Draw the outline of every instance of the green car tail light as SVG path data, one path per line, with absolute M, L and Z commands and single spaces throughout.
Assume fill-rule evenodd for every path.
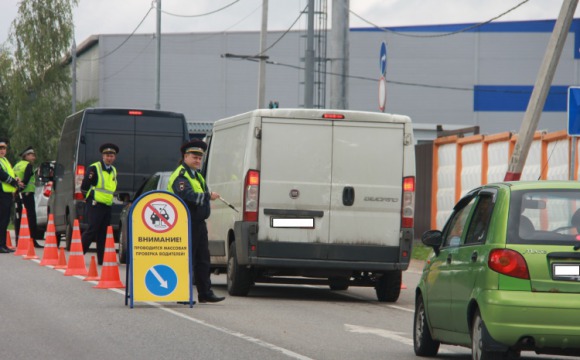
M 488 267 L 493 270 L 501 274 L 522 279 L 530 279 L 529 273 L 526 261 L 520 253 L 510 249 L 495 249 L 490 252 L 488 262 Z

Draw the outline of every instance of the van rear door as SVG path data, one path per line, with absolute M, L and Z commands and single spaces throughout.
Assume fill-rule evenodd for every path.
M 332 121 L 274 118 L 263 117 L 262 125 L 260 185 L 259 239 L 278 242 L 309 243 L 328 243 L 329 233 L 330 188 L 332 169 Z M 313 229 L 307 226 L 288 228 L 291 224 L 278 225 L 270 222 L 280 219 L 313 219 Z
M 330 244 L 399 246 L 399 233 L 401 225 L 401 210 L 403 171 L 403 154 L 404 124 L 398 123 L 346 121 L 336 120 L 333 127 L 332 178 L 332 185 L 330 205 Z

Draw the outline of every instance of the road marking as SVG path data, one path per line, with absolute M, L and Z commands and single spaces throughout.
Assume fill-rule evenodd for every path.
M 366 327 L 348 324 L 344 324 L 346 330 L 350 332 L 365 334 L 371 334 L 379 336 L 393 340 L 402 343 L 406 345 L 413 346 L 413 340 L 406 337 L 400 335 L 401 333 L 389 331 L 390 330 L 376 328 Z

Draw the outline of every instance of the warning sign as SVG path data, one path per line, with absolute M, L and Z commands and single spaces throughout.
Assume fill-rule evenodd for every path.
M 174 205 L 173 204 L 162 199 L 155 199 L 146 204 L 143 210 L 143 223 L 152 231 L 160 233 L 168 231 L 172 229 L 176 223 L 178 218 L 178 214 Z
M 192 304 L 193 295 L 192 282 L 192 260 L 190 256 L 191 239 L 189 211 L 181 199 L 168 192 L 160 191 L 152 191 L 143 195 L 133 203 L 129 213 L 128 229 L 129 263 L 126 296 L 126 301 L 131 298 L 131 308 L 134 301 L 153 301 L 158 302 L 173 301 L 188 301 Z

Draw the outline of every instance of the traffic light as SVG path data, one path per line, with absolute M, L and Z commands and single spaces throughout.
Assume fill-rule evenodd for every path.
M 277 101 L 270 101 L 269 104 L 269 109 L 274 109 L 279 108 L 279 102 Z

